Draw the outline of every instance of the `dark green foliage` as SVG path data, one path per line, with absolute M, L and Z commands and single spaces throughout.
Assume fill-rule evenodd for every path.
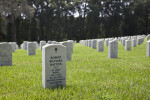
M 7 27 L 5 23 L 5 19 L 1 16 L 0 17 L 0 41 L 7 41 L 5 40 L 6 38 L 6 33 L 7 35 L 6 28 Z
M 35 41 L 46 40 L 46 41 L 50 40 L 61 41 L 70 39 L 80 41 L 78 40 L 85 39 L 100 38 L 115 37 L 133 35 L 147 34 L 150 33 L 150 1 L 148 0 L 106 0 L 51 0 L 27 0 L 29 5 L 32 6 L 34 5 L 35 11 L 33 18 L 29 21 L 28 19 L 22 19 L 21 15 L 19 17 L 15 19 L 16 31 L 17 42 L 20 44 L 21 43 L 25 40 L 30 41 Z M 12 24 L 11 23 L 3 24 L 10 21 L 6 20 L 4 20 L 0 15 L 0 39 L 3 41 L 14 41 L 13 36 L 14 32 L 12 32 L 14 28 Z M 77 12 L 78 12 L 78 16 L 76 17 L 73 15 Z M 9 16 L 5 18 L 9 20 Z

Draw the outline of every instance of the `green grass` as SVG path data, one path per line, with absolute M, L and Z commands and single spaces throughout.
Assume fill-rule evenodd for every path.
M 117 99 L 132 100 L 136 99 L 137 100 L 150 100 L 150 57 L 146 57 L 146 41 L 143 44 L 133 48 L 133 46 L 131 51 L 125 51 L 125 47 L 121 45 L 119 41 L 118 54 L 118 59 L 108 59 L 108 47 L 104 47 L 104 52 L 98 52 L 94 49 L 84 46 L 80 44 L 75 44 L 74 51 L 72 57 L 72 61 L 67 62 L 67 83 L 66 87 L 62 88 L 50 89 L 44 89 L 42 85 L 42 52 L 37 48 L 37 55 L 33 56 L 27 56 L 27 51 L 23 50 L 16 50 L 13 54 L 13 66 L 6 66 L 0 67 L 0 100 L 3 99 L 12 100 L 10 99 L 17 100 L 23 100 L 27 99 L 34 100 L 41 100 L 46 99 L 50 100 L 67 99 L 76 99 L 74 100 L 81 99 L 79 100 L 87 99 L 92 100 L 107 99 L 105 100 L 111 99 L 115 100 Z

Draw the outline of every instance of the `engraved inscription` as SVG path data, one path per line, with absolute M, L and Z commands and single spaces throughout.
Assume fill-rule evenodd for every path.
M 52 84 L 54 86 L 58 86 L 62 84 L 65 79 L 61 73 L 60 72 L 60 68 L 62 65 L 63 60 L 61 56 L 51 56 L 49 62 L 51 68 L 52 66 L 52 71 L 51 69 L 52 72 L 51 77 L 50 75 L 49 80 L 47 80 L 48 83 L 49 81 L 51 85 Z M 54 51 L 57 52 L 57 51 L 58 50 Z

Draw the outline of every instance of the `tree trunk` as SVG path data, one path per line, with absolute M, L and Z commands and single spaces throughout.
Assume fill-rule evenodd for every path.
M 17 42 L 16 35 L 16 28 L 15 17 L 12 13 L 11 18 L 12 30 L 13 37 L 13 41 L 16 42 Z
M 61 35 L 60 31 L 61 33 L 60 27 L 61 29 L 61 7 L 60 9 L 61 5 L 61 1 L 60 0 L 59 7 L 59 32 L 58 39 L 60 42 L 60 33 Z
M 87 0 L 85 2 L 84 14 L 83 23 L 83 39 L 86 39 L 85 32 L 85 22 L 86 12 L 87 4 L 86 6 Z

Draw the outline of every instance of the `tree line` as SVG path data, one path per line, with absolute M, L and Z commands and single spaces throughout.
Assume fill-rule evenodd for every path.
M 19 44 L 26 40 L 29 41 L 36 41 L 47 40 L 45 41 L 52 40 L 58 41 L 71 40 L 75 40 L 80 41 L 78 40 L 86 39 L 114 37 L 125 36 L 145 34 L 150 34 L 150 0 L 1 0 L 0 3 L 0 41 L 5 41 L 9 42 L 11 41 L 15 41 Z

